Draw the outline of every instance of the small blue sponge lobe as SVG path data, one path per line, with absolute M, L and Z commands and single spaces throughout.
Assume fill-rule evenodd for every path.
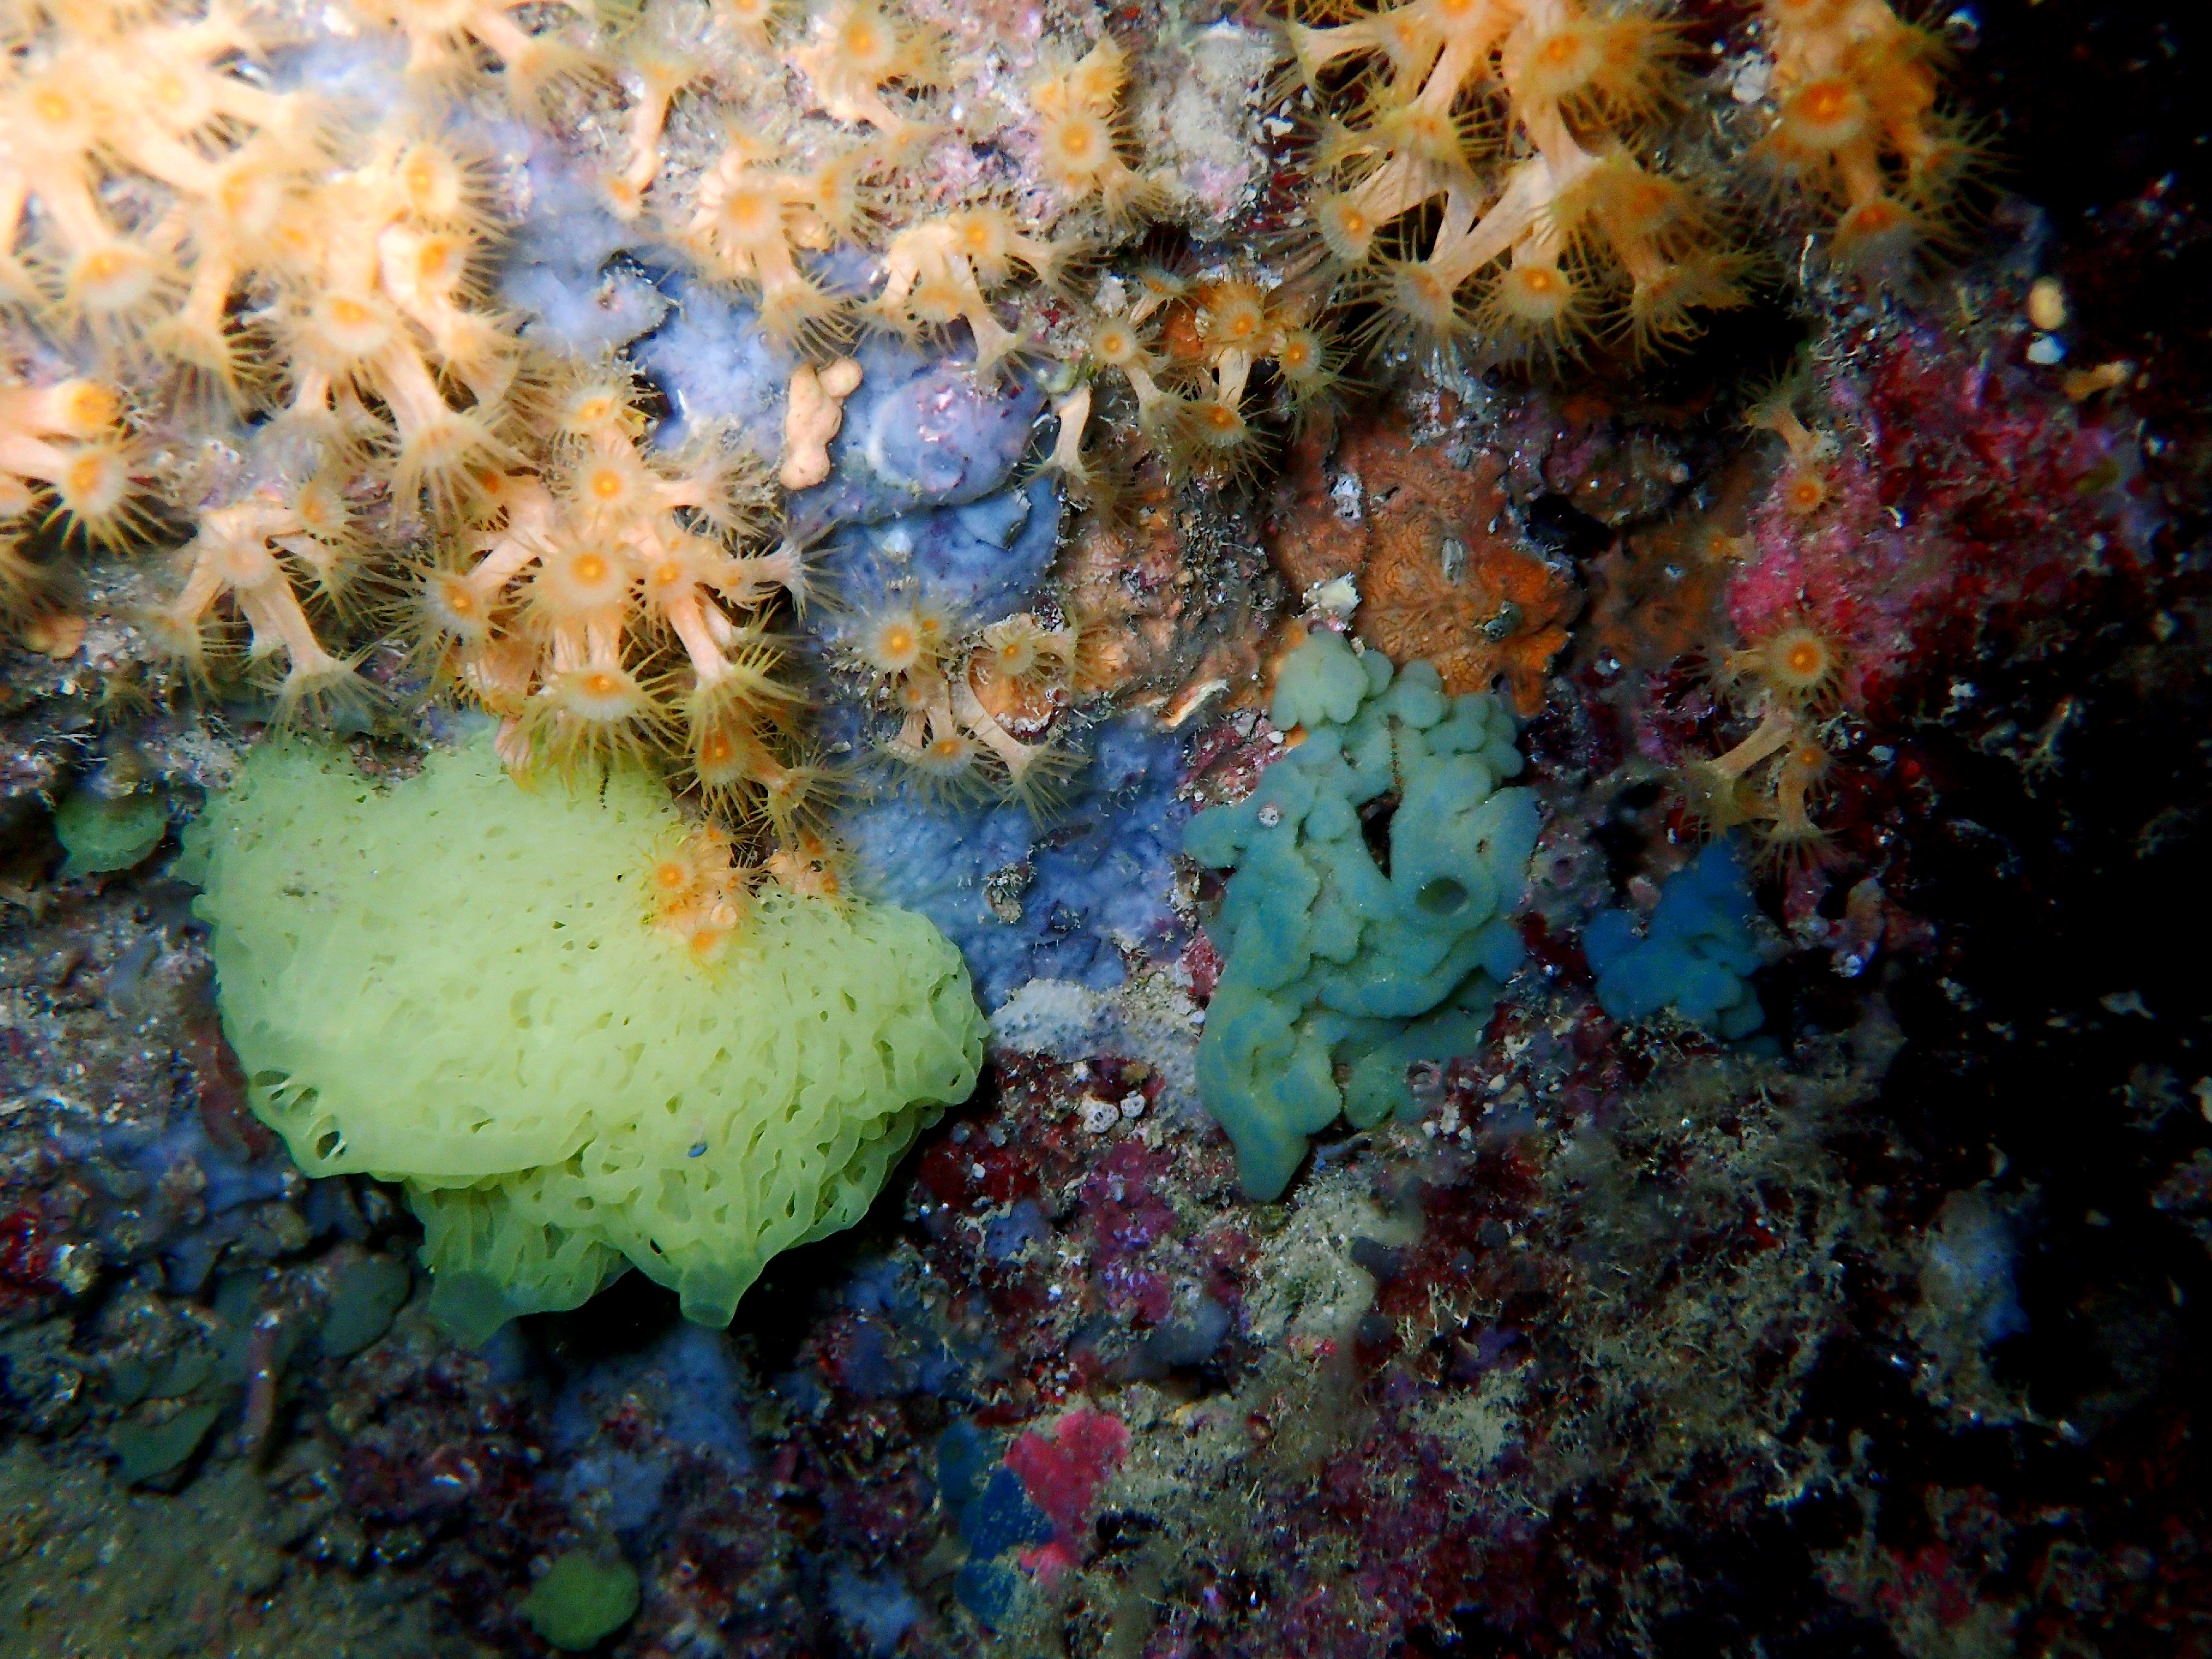
M 1189 811 L 1174 794 L 1182 765 L 1182 742 L 1139 715 L 1100 726 L 1075 793 L 1052 823 L 1041 825 L 1019 805 L 949 806 L 926 803 L 902 791 L 854 809 L 839 825 L 855 854 L 857 887 L 865 896 L 921 912 L 962 950 L 983 1007 L 993 1012 L 1034 977 L 1066 980 L 1101 992 L 1124 983 L 1129 951 L 1156 959 L 1178 950 L 1185 934 L 1173 907 L 1174 858 Z
M 1597 999 L 1607 1013 L 1626 1023 L 1644 1019 L 1669 1006 L 1682 1018 L 1731 1041 L 1748 1035 L 1763 1024 L 1764 1012 L 1747 980 L 1762 961 L 1751 929 L 1753 902 L 1732 841 L 1717 841 L 1669 879 L 1641 936 L 1632 912 L 1613 908 L 1595 917 L 1584 933 L 1584 953 L 1597 979 Z
M 896 603 L 920 603 L 948 613 L 964 627 L 994 622 L 1030 605 L 1050 568 L 1057 548 L 1060 507 L 1056 486 L 1048 476 L 1009 486 L 970 504 L 921 510 L 837 532 L 816 561 L 817 575 L 836 602 L 817 623 L 818 636 L 831 647 L 850 646 L 864 631 L 866 618 Z

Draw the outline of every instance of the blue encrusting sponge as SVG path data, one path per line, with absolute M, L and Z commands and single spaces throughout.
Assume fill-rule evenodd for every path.
M 1446 696 L 1434 666 L 1417 662 L 1395 673 L 1381 653 L 1356 655 L 1339 635 L 1317 633 L 1282 664 L 1271 714 L 1276 726 L 1304 735 L 1244 801 L 1199 813 L 1185 829 L 1185 850 L 1201 864 L 1236 867 L 1211 933 L 1225 959 L 1196 1058 L 1201 1100 L 1235 1142 L 1243 1191 L 1263 1200 L 1284 1192 L 1314 1135 L 1341 1115 L 1360 1128 L 1413 1106 L 1407 1067 L 1471 1052 L 1479 1043 L 1502 981 L 1520 964 L 1523 947 L 1507 915 L 1520 901 L 1539 820 L 1531 791 L 1498 786 L 1522 768 L 1511 715 L 1489 695 Z M 1373 804 L 1398 799 L 1387 823 L 1387 868 L 1370 848 L 1383 832 Z
M 1717 841 L 1668 881 L 1644 932 L 1639 938 L 1632 914 L 1624 909 L 1607 910 L 1595 917 L 1584 933 L 1584 953 L 1597 978 L 1596 994 L 1606 1012 L 1624 1022 L 1638 1021 L 1670 1006 L 1684 1018 L 1732 1041 L 1758 1030 L 1765 1013 L 1747 977 L 1761 964 L 1750 926 L 1753 906 L 1747 880 L 1730 841 Z

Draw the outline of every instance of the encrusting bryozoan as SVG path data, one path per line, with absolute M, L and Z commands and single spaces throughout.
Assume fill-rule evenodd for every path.
M 722 1325 L 770 1256 L 857 1220 L 914 1136 L 974 1086 L 985 1030 L 958 952 L 922 917 L 890 907 L 811 897 L 775 879 L 752 893 L 723 836 L 687 826 L 655 777 L 635 767 L 518 789 L 483 735 L 429 756 L 420 775 L 383 788 L 367 786 L 343 751 L 279 740 L 255 749 L 240 779 L 187 833 L 186 866 L 203 887 L 226 1031 L 251 1078 L 252 1105 L 313 1176 L 366 1170 L 402 1183 L 423 1224 L 434 1313 L 471 1341 L 517 1314 L 577 1306 L 628 1266 L 677 1291 L 687 1318 Z

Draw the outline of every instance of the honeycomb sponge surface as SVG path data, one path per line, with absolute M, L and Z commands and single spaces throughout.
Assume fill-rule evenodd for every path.
M 384 788 L 363 781 L 343 753 L 295 744 L 266 743 L 187 835 L 187 870 L 203 886 L 224 1026 L 246 1070 L 254 1108 L 313 1176 L 361 1171 L 404 1182 L 423 1222 L 436 1309 L 465 1335 L 482 1334 L 515 1313 L 574 1307 L 629 1264 L 678 1291 L 690 1318 L 722 1324 L 770 1256 L 857 1220 L 915 1133 L 973 1089 L 985 1030 L 959 954 L 925 918 L 894 908 L 770 896 L 711 968 L 648 926 L 641 886 L 653 854 L 684 829 L 659 783 L 623 770 L 586 787 L 510 781 L 485 737 L 431 755 L 418 775 Z

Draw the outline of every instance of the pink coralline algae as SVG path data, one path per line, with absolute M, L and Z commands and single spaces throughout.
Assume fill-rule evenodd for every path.
M 1022 1557 L 1024 1565 L 1046 1578 L 1080 1562 L 1083 1538 L 1101 1485 L 1122 1462 L 1131 1441 L 1128 1429 L 1119 1419 L 1086 1407 L 1063 1414 L 1048 1437 L 1035 1430 L 1024 1431 L 1010 1446 L 1004 1462 L 1019 1478 L 1027 1498 L 1053 1522 L 1054 1539 Z
M 1093 1219 L 1101 1256 L 1142 1250 L 1173 1228 L 1174 1213 L 1158 1189 L 1173 1164 L 1170 1157 L 1147 1150 L 1141 1143 L 1125 1141 L 1115 1146 L 1101 1159 L 1085 1184 L 1082 1200 Z
M 1767 639 L 1790 627 L 1811 627 L 1842 656 L 1838 700 L 1854 710 L 1885 708 L 1905 681 L 1935 659 L 1964 663 L 2023 605 L 2046 606 L 2099 562 L 2141 559 L 2154 522 L 2145 502 L 2135 439 L 2121 418 L 2059 403 L 2014 368 L 1994 363 L 1929 327 L 1846 340 L 1844 364 L 1830 379 L 1826 424 L 1842 445 L 1820 507 L 1803 515 L 1786 498 L 1787 472 L 1752 510 L 1745 560 L 1726 591 L 1726 611 L 1741 639 Z

